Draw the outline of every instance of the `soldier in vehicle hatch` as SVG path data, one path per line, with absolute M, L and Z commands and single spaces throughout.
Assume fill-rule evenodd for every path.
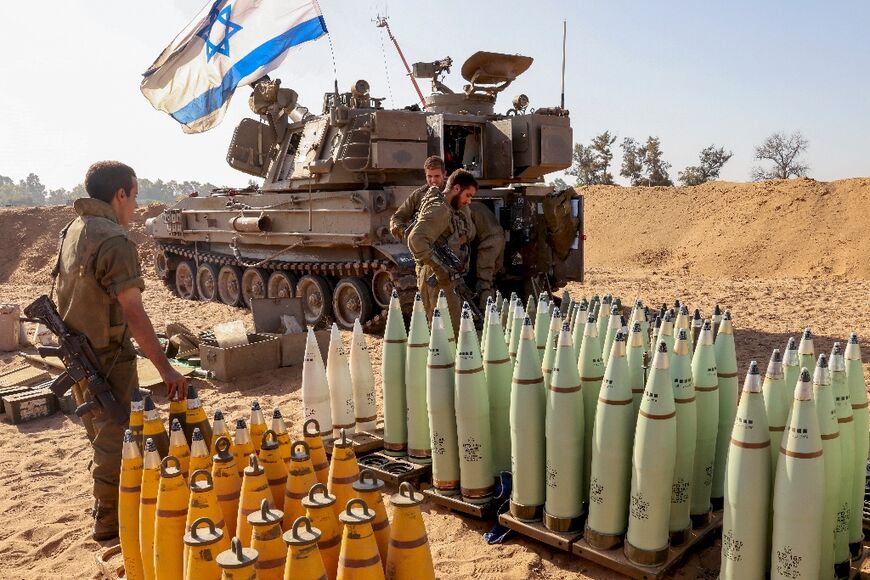
M 137 205 L 138 184 L 133 168 L 116 161 L 103 161 L 92 165 L 85 176 L 85 188 L 90 197 L 77 199 L 73 205 L 78 216 L 63 229 L 55 273 L 58 312 L 68 326 L 88 338 L 98 358 L 102 373 L 111 386 L 111 392 L 122 408 L 129 409 L 133 391 L 138 385 L 136 354 L 130 339 L 135 338 L 139 347 L 154 364 L 167 387 L 167 397 L 186 398 L 187 380 L 171 367 L 157 339 L 151 322 L 143 307 L 141 293 L 144 287 L 136 246 L 128 237 L 126 226 L 130 224 Z M 120 425 L 98 409 L 83 417 L 93 448 L 92 470 L 95 520 L 93 538 L 99 542 L 118 537 L 118 490 L 123 436 L 127 425 Z M 87 389 L 74 385 L 73 394 L 79 404 L 90 397 Z
M 491 210 L 482 203 L 472 202 L 469 206 L 470 215 L 475 231 L 472 247 L 472 259 L 476 274 L 476 281 L 471 283 L 478 294 L 481 308 L 485 306 L 487 298 L 492 294 L 492 288 L 495 277 L 502 268 L 505 241 L 503 230 Z M 431 188 L 443 189 L 446 177 L 444 162 L 439 156 L 430 156 L 424 163 L 424 169 L 427 184 L 412 192 L 396 211 L 390 221 L 390 229 L 394 237 L 399 240 L 404 239 L 406 231 L 419 213 L 423 199 Z M 427 307 L 427 312 L 431 315 L 431 308 Z
M 469 244 L 476 236 L 469 205 L 478 188 L 477 180 L 468 172 L 460 169 L 455 171 L 448 179 L 443 190 L 433 187 L 428 190 L 422 199 L 417 217 L 408 234 L 408 245 L 416 262 L 417 282 L 427 313 L 430 317 L 437 301 L 439 291 L 443 289 L 446 295 L 452 321 L 458 321 L 461 307 L 459 297 L 454 293 L 455 275 L 466 275 L 469 263 Z M 440 260 L 433 250 L 435 244 L 444 245 L 458 257 L 463 266 L 461 271 L 455 270 Z M 433 274 L 436 281 L 434 287 L 426 282 Z M 458 323 L 454 323 L 454 329 L 458 329 Z

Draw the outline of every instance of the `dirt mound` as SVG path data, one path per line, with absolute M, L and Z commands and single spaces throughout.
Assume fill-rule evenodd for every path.
M 5 249 L 0 255 L 0 283 L 17 284 L 50 284 L 50 274 L 55 262 L 59 233 L 68 222 L 77 216 L 71 206 L 47 206 L 22 208 L 0 209 L 0 247 Z M 143 267 L 148 269 L 152 262 L 151 242 L 144 232 L 144 221 L 162 212 L 165 206 L 160 203 L 139 208 L 130 227 L 130 239 L 138 244 Z
M 826 183 L 805 179 L 748 183 L 712 182 L 696 187 L 674 188 L 633 188 L 598 186 L 581 188 L 585 196 L 587 248 L 586 268 L 643 269 L 650 272 L 731 277 L 764 277 L 847 276 L 851 278 L 870 279 L 870 237 L 865 234 L 870 219 L 870 178 L 857 178 Z

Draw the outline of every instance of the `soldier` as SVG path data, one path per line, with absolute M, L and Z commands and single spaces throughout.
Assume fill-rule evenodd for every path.
M 469 263 L 468 243 L 475 238 L 475 230 L 469 205 L 478 188 L 477 180 L 467 171 L 459 169 L 450 174 L 443 191 L 434 187 L 429 189 L 423 198 L 415 222 L 408 235 L 408 245 L 417 265 L 417 286 L 423 298 L 425 308 L 430 317 L 437 301 L 439 290 L 443 289 L 446 295 L 454 328 L 458 329 L 461 304 L 453 289 L 456 281 L 454 276 L 466 274 Z M 465 266 L 461 272 L 454 271 L 435 255 L 433 248 L 435 244 L 447 246 Z M 427 281 L 434 274 L 436 285 L 432 287 Z
M 135 338 L 139 347 L 154 364 L 167 386 L 168 397 L 186 398 L 186 380 L 170 364 L 162 350 L 141 299 L 144 284 L 135 243 L 129 240 L 126 226 L 130 224 L 137 205 L 138 184 L 133 168 L 115 161 L 104 161 L 93 164 L 87 171 L 84 186 L 90 197 L 77 199 L 73 205 L 79 217 L 67 225 L 63 231 L 55 270 L 58 312 L 69 327 L 87 336 L 99 359 L 103 376 L 110 382 L 112 393 L 122 408 L 129 408 L 133 390 L 138 386 L 136 356 L 130 337 Z M 119 425 L 96 409 L 85 421 L 93 448 L 92 470 L 95 520 L 93 538 L 99 542 L 118 537 L 117 505 L 122 443 L 126 425 Z M 79 403 L 90 395 L 76 385 L 73 390 Z
M 472 257 L 477 278 L 476 289 L 481 309 L 485 306 L 487 298 L 491 295 L 495 277 L 502 268 L 504 247 L 505 243 L 503 230 L 491 210 L 485 204 L 473 202 L 469 206 L 471 218 L 476 234 L 473 245 L 474 253 Z M 397 240 L 403 239 L 407 229 L 413 222 L 420 208 L 424 197 L 432 186 L 443 190 L 446 177 L 444 161 L 439 156 L 431 156 L 423 163 L 427 184 L 412 192 L 397 210 L 390 220 L 390 230 Z M 453 317 L 453 325 L 458 328 L 458 320 Z M 431 308 L 427 307 L 427 312 L 431 315 Z

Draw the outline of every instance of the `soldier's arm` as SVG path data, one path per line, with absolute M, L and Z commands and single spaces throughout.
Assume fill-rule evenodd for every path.
M 418 216 L 417 221 L 408 236 L 408 245 L 416 262 L 430 266 L 434 269 L 439 282 L 449 281 L 449 273 L 441 262 L 434 256 L 433 247 L 435 243 L 448 227 L 450 218 L 449 209 L 443 205 L 436 205 L 423 211 Z
M 419 188 L 410 194 L 391 217 L 389 226 L 392 234 L 397 240 L 402 240 L 406 229 L 413 220 L 415 212 L 418 210 L 423 196 L 426 192 L 426 188 Z
M 152 324 L 144 308 L 142 301 L 140 288 L 134 287 L 127 287 L 118 294 L 117 298 L 129 328 L 139 347 L 154 365 L 167 386 L 167 398 L 185 399 L 187 395 L 187 380 L 171 366 L 157 338 Z

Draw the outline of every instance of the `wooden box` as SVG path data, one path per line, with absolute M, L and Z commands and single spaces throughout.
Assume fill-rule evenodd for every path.
M 221 381 L 228 381 L 239 377 L 279 368 L 281 360 L 280 342 L 277 337 L 258 334 L 248 334 L 248 344 L 224 348 L 220 347 L 213 337 L 204 337 L 200 344 L 201 368 L 214 372 L 215 378 Z
M 252 314 L 255 330 L 258 334 L 277 337 L 280 341 L 281 349 L 281 366 L 284 367 L 302 364 L 307 341 L 307 331 L 284 334 L 280 333 L 282 315 L 294 316 L 301 326 L 305 327 L 305 321 L 301 298 L 268 298 L 266 299 L 252 299 L 251 304 Z M 327 359 L 330 334 L 330 330 L 316 330 L 315 335 L 324 363 Z

